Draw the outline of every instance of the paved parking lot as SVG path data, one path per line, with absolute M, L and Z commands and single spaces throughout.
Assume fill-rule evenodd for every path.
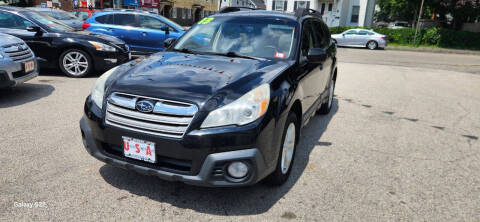
M 96 78 L 72 79 L 57 75 L 58 71 L 50 71 L 33 80 L 14 89 L 0 91 L 0 164 L 0 220 L 110 220 L 203 221 L 212 220 L 285 221 L 296 220 L 319 221 L 480 221 L 480 57 L 476 56 L 354 49 L 339 49 L 339 70 L 334 107 L 329 116 L 316 116 L 304 129 L 291 178 L 283 187 L 274 188 L 262 184 L 238 189 L 223 189 L 203 188 L 168 182 L 105 165 L 87 154 L 81 142 L 78 121 L 82 115 L 84 101 Z

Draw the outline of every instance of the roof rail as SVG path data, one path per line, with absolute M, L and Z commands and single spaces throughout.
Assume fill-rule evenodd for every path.
M 298 18 L 302 17 L 307 15 L 318 16 L 321 18 L 322 16 L 323 15 L 319 12 L 315 10 L 307 8 L 300 8 L 295 11 L 295 16 Z
M 226 13 L 240 11 L 259 10 L 259 9 L 256 8 L 244 7 L 222 7 L 224 8 L 220 9 L 219 13 Z

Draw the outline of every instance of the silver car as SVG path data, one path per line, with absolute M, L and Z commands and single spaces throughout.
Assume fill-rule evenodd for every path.
M 75 29 L 76 30 L 82 30 L 83 21 L 71 14 L 65 11 L 56 9 L 46 8 L 29 8 L 36 11 L 41 12 L 62 22 Z
M 382 48 L 386 47 L 387 43 L 386 36 L 375 32 L 371 30 L 359 29 L 351 29 L 339 34 L 335 34 L 331 35 L 334 40 L 338 46 L 361 47 L 366 47 L 373 50 L 373 49 Z
M 37 76 L 38 74 L 38 69 L 37 62 L 35 56 L 33 52 L 24 41 L 16 37 L 9 35 L 0 33 L 0 39 L 2 39 L 0 43 L 0 88 L 4 88 L 14 86 L 29 80 Z

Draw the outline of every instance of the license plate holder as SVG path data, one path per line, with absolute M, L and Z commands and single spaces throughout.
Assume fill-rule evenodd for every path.
M 25 73 L 27 73 L 32 72 L 35 68 L 35 62 L 32 60 L 28 61 L 23 63 Z
M 151 163 L 156 163 L 155 147 L 155 143 L 153 142 L 137 139 L 129 137 L 124 136 L 122 137 L 123 141 L 123 148 L 124 156 L 130 158 L 139 160 Z

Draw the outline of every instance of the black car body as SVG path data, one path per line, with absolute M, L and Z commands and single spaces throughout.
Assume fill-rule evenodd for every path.
M 90 154 L 100 160 L 112 165 L 169 180 L 204 186 L 241 186 L 253 184 L 267 177 L 273 184 L 281 184 L 288 178 L 295 148 L 302 128 L 317 111 L 324 114 L 330 111 L 337 71 L 336 64 L 336 49 L 326 26 L 315 12 L 301 10 L 294 15 L 275 12 L 254 10 L 218 14 L 201 21 L 191 29 L 164 52 L 157 53 L 143 60 L 132 61 L 106 73 L 98 81 L 91 94 L 86 100 L 84 109 L 85 114 L 80 123 L 84 145 Z M 274 54 L 260 58 L 232 53 L 197 52 L 186 48 L 178 48 L 186 41 L 197 41 L 193 35 L 206 24 L 223 27 L 223 33 L 227 33 L 228 23 L 238 21 L 242 30 L 255 30 L 260 22 L 274 31 L 272 36 L 262 37 L 257 33 L 256 37 L 276 43 L 272 47 L 258 40 L 259 48 L 255 47 L 251 55 L 263 55 L 273 47 L 277 47 Z M 152 163 L 124 156 L 131 147 L 132 138 L 136 140 L 134 149 L 140 152 L 137 142 L 143 144 L 147 151 L 154 145 L 156 161 Z M 291 40 L 291 53 L 277 52 L 286 40 L 282 36 Z M 215 121 L 235 120 L 239 123 L 216 126 Z M 239 121 L 253 115 L 260 116 L 250 121 Z M 204 41 L 213 42 L 216 37 Z M 228 30 L 234 34 L 239 30 Z
M 111 36 L 104 35 L 85 32 L 75 32 L 73 29 L 54 19 L 34 11 L 27 9 L 11 7 L 0 7 L 0 32 L 12 35 L 24 40 L 35 53 L 41 67 L 51 68 L 55 68 L 59 67 L 66 75 L 74 77 L 81 77 L 87 75 L 93 70 L 104 71 L 125 62 L 129 60 L 130 56 L 129 47 L 121 40 Z M 72 55 L 82 54 L 85 59 L 79 62 L 88 62 L 88 67 L 85 68 L 85 72 L 77 73 L 68 73 L 69 64 L 77 64 L 75 62 L 71 63 L 68 61 L 64 62 L 65 57 L 68 57 L 69 53 Z

